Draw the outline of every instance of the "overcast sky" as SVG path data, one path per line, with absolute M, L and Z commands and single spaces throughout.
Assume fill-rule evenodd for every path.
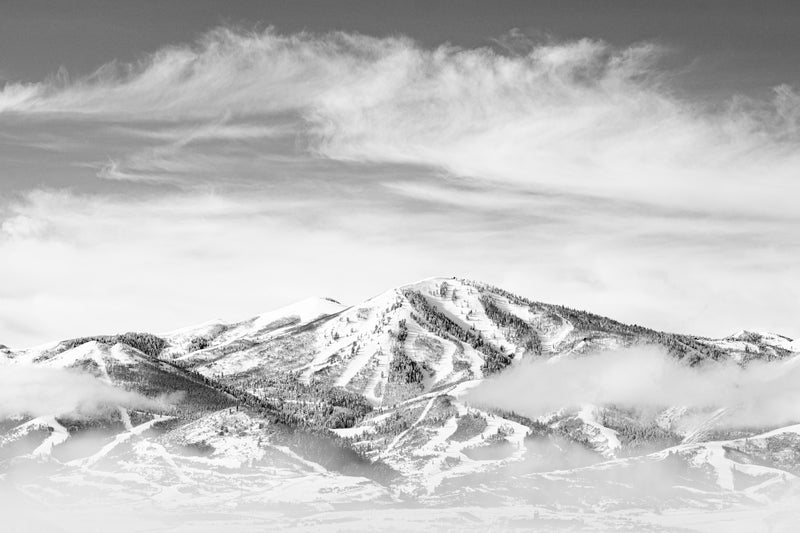
M 65 337 L 130 330 L 162 331 L 213 318 L 240 319 L 317 294 L 353 303 L 394 286 L 432 275 L 458 275 L 490 282 L 536 299 L 563 304 L 662 329 L 720 337 L 742 329 L 763 329 L 800 337 L 800 96 L 800 9 L 795 2 L 510 2 L 215 2 L 196 0 L 161 2 L 29 1 L 0 4 L 0 343 L 20 347 Z

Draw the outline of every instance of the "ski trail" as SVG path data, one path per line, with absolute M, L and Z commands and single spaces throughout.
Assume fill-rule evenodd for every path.
M 382 382 L 384 377 L 388 375 L 391 355 L 380 350 L 376 355 L 378 362 L 378 364 L 364 389 L 363 394 L 374 406 L 381 406 L 383 402 L 383 394 L 379 397 L 375 394 L 375 390 L 378 384 Z
M 171 455 L 162 445 L 154 442 L 149 442 L 149 447 L 170 466 L 178 478 L 183 483 L 191 483 L 191 480 L 176 463 Z
M 132 428 L 131 430 L 116 435 L 113 440 L 104 446 L 96 453 L 90 457 L 82 459 L 78 459 L 70 462 L 67 464 L 87 467 L 91 467 L 111 452 L 114 448 L 149 429 L 155 424 L 161 421 L 170 419 L 173 417 L 161 415 L 149 421 Z
M 345 387 L 356 375 L 362 368 L 368 364 L 373 355 L 363 346 L 359 345 L 355 353 L 343 372 L 336 381 L 334 386 Z
M 727 408 L 720 408 L 713 412 L 711 416 L 702 422 L 690 433 L 686 435 L 681 444 L 692 444 L 699 443 L 705 433 L 713 428 L 719 420 L 723 418 L 727 413 Z
M 302 383 L 308 385 L 311 381 L 314 374 L 332 365 L 332 358 L 338 353 L 350 345 L 354 342 L 348 336 L 344 336 L 341 339 L 327 346 L 314 356 L 313 360 L 304 366 L 297 369 L 300 372 L 299 379 Z
M 596 433 L 591 440 L 601 448 L 601 452 L 611 457 L 615 457 L 615 451 L 622 446 L 618 437 L 617 431 L 606 427 L 599 423 L 596 418 L 596 407 L 592 405 L 582 405 L 578 413 L 577 417 L 590 427 L 594 429 Z
M 404 437 L 420 423 L 424 420 L 434 403 L 438 397 L 438 395 L 431 398 L 426 405 L 421 414 L 418 418 L 409 428 L 397 435 L 386 449 L 383 454 L 388 454 Z
M 323 466 L 319 464 L 305 459 L 290 449 L 289 447 L 276 445 L 271 445 L 271 447 L 283 453 L 292 459 L 307 467 L 313 471 L 317 473 L 323 474 L 328 472 Z
M 125 408 L 121 406 L 116 406 L 120 414 L 123 424 L 127 432 L 133 431 L 134 427 L 133 426 L 128 412 Z
M 456 345 L 452 343 L 446 343 L 443 348 L 443 352 L 439 360 L 432 365 L 434 374 L 432 384 L 434 385 L 443 381 L 453 374 L 454 370 L 454 365 L 453 363 L 457 349 Z
M 565 325 L 556 333 L 551 337 L 542 343 L 542 348 L 545 353 L 554 353 L 558 347 L 569 335 L 574 329 L 574 325 L 559 315 Z
M 35 419 L 38 424 L 46 425 L 52 429 L 49 436 L 32 452 L 33 456 L 41 457 L 50 455 L 54 447 L 66 441 L 69 437 L 69 433 L 61 424 L 57 422 L 54 416 L 46 416 Z
M 127 432 L 130 432 L 134 430 L 129 414 L 126 408 L 118 404 L 117 409 L 119 411 L 122 422 Z M 111 386 L 114 386 L 109 374 L 105 360 L 101 357 L 97 357 L 96 359 L 102 375 L 102 380 Z M 118 358 L 121 349 L 118 345 L 114 345 L 111 349 L 112 355 Z

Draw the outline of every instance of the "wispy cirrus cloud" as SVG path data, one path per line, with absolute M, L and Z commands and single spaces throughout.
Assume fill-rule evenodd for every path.
M 177 303 L 158 320 L 166 327 L 214 314 L 239 315 L 236 308 L 261 310 L 306 294 L 304 280 L 292 281 L 280 296 L 261 294 L 264 303 L 256 308 L 247 287 L 266 268 L 271 280 L 316 277 L 319 292 L 354 299 L 416 277 L 454 273 L 486 279 L 534 297 L 581 306 L 658 327 L 723 334 L 744 327 L 792 328 L 797 309 L 797 250 L 800 147 L 797 92 L 783 85 L 762 101 L 741 98 L 709 105 L 678 96 L 659 60 L 666 51 L 648 43 L 621 49 L 597 40 L 541 41 L 511 35 L 503 50 L 448 46 L 426 48 L 404 37 L 379 38 L 341 33 L 284 35 L 272 30 L 251 33 L 220 27 L 191 44 L 165 47 L 133 64 L 111 64 L 80 80 L 63 76 L 31 84 L 6 83 L 0 91 L 0 161 L 6 170 L 0 191 L 14 193 L 1 206 L 0 251 L 21 263 L 5 265 L 5 275 L 21 280 L 29 299 L 15 298 L 9 306 L 25 305 L 30 318 L 44 303 L 73 318 L 64 279 L 41 267 L 59 258 L 60 267 L 81 283 L 103 285 L 93 300 L 101 309 L 106 295 L 124 290 L 112 272 L 125 270 L 128 257 L 139 265 L 138 293 L 148 301 L 167 293 Z M 203 301 L 192 286 L 233 268 L 240 283 L 225 283 L 229 303 Z M 130 310 L 125 328 L 142 324 Z M 326 256 L 325 272 L 308 266 Z M 197 277 L 180 277 L 189 263 Z M 357 273 L 374 269 L 369 282 Z
M 605 195 L 624 194 L 655 203 L 671 202 L 752 210 L 758 202 L 783 202 L 787 195 L 768 192 L 781 187 L 797 192 L 794 172 L 800 162 L 797 131 L 800 98 L 789 86 L 776 87 L 773 100 L 758 102 L 741 98 L 713 110 L 678 98 L 671 92 L 666 74 L 658 69 L 659 47 L 647 44 L 621 49 L 589 39 L 553 44 L 528 43 L 513 53 L 499 53 L 489 48 L 463 49 L 448 45 L 426 50 L 406 38 L 377 38 L 339 33 L 282 35 L 270 30 L 258 33 L 219 28 L 192 45 L 167 47 L 133 65 L 109 64 L 83 80 L 7 85 L 0 95 L 0 111 L 36 115 L 58 113 L 135 122 L 149 118 L 178 121 L 205 119 L 213 121 L 183 139 L 210 137 L 247 140 L 279 114 L 294 113 L 306 122 L 290 134 L 306 137 L 312 154 L 339 160 L 421 164 L 439 167 L 453 174 L 512 183 L 518 186 L 577 188 Z M 246 117 L 258 117 L 259 125 L 236 124 Z

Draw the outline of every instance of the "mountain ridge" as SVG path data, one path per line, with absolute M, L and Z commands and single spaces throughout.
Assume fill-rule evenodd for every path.
M 321 308 L 329 304 L 339 305 L 341 311 L 354 307 L 361 304 L 347 305 L 332 297 L 328 296 L 314 295 L 284 306 L 269 310 L 238 321 L 233 321 L 217 318 L 168 330 L 157 334 L 162 337 L 167 337 L 215 326 L 228 326 L 253 321 L 274 315 L 278 317 L 292 315 L 294 310 L 307 311 L 317 304 Z M 738 340 L 743 337 L 756 336 L 771 339 L 781 339 L 795 351 L 800 351 L 800 340 L 773 331 L 749 329 L 742 329 L 723 337 L 714 337 L 706 335 L 683 334 L 642 326 L 638 324 L 628 324 L 588 311 L 559 304 L 555 304 L 521 298 L 527 301 L 553 307 L 558 307 L 603 318 L 625 326 L 645 329 L 661 333 L 685 335 L 697 338 L 720 341 L 725 340 Z M 508 291 L 481 281 L 453 276 L 431 276 L 386 290 L 364 300 L 369 301 L 386 294 L 411 288 L 427 283 L 438 283 L 457 280 L 476 286 L 482 286 L 492 290 L 498 290 L 505 294 L 513 294 Z M 52 348 L 64 340 L 56 340 L 21 348 L 13 348 L 0 343 L 0 350 L 14 352 Z M 318 317 L 325 313 L 321 310 Z M 102 334 L 107 337 L 114 334 Z
M 795 362 L 799 355 L 787 338 L 746 331 L 720 339 L 661 332 L 564 306 L 537 302 L 473 280 L 435 277 L 396 287 L 349 307 L 329 298 L 313 298 L 238 322 L 211 321 L 157 335 L 138 333 L 81 337 L 21 350 L 3 350 L 0 363 L 11 366 L 59 369 L 90 374 L 105 383 L 149 400 L 178 394 L 172 404 L 160 408 L 112 403 L 93 414 L 51 412 L 33 416 L 20 413 L 0 422 L 0 473 L 22 463 L 44 461 L 63 471 L 99 477 L 105 469 L 132 468 L 155 489 L 169 480 L 191 492 L 199 480 L 223 482 L 225 470 L 255 468 L 266 484 L 274 471 L 287 478 L 317 479 L 312 486 L 327 486 L 320 479 L 336 474 L 364 479 L 355 489 L 376 498 L 469 501 L 491 497 L 512 501 L 517 491 L 555 483 L 570 497 L 593 502 L 599 496 L 579 486 L 606 488 L 606 475 L 625 476 L 643 469 L 668 470 L 664 488 L 676 502 L 689 500 L 705 506 L 709 497 L 753 502 L 791 485 L 800 473 L 800 432 L 796 426 L 744 427 L 735 425 L 735 414 L 725 409 L 700 409 L 668 404 L 650 413 L 617 405 L 568 405 L 535 418 L 471 401 L 471 391 L 497 376 L 513 375 L 538 362 L 579 361 L 597 354 L 639 347 L 657 347 L 688 368 L 727 362 L 746 368 L 754 361 Z M 146 470 L 165 460 L 170 475 Z M 483 479 L 499 480 L 500 488 L 490 490 Z M 679 488 L 687 484 L 701 492 Z

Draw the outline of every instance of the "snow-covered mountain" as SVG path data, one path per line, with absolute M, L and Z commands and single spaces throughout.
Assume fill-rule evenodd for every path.
M 748 505 L 794 493 L 800 464 L 800 421 L 779 427 L 737 427 L 726 409 L 701 411 L 681 405 L 666 405 L 646 413 L 618 405 L 568 405 L 536 418 L 470 402 L 470 392 L 491 377 L 515 372 L 531 361 L 555 361 L 639 346 L 656 347 L 690 368 L 729 363 L 746 367 L 754 361 L 781 361 L 790 366 L 800 354 L 798 342 L 779 335 L 744 331 L 720 340 L 660 332 L 570 308 L 533 301 L 478 282 L 452 278 L 433 278 L 393 289 L 350 307 L 328 298 L 311 299 L 234 324 L 217 320 L 158 335 L 139 333 L 89 336 L 22 350 L 0 349 L 1 371 L 51 369 L 40 384 L 87 374 L 107 388 L 63 411 L 43 408 L 0 413 L 0 482 L 24 502 L 69 502 L 76 485 L 90 502 L 116 494 L 121 501 L 149 499 L 188 513 L 199 504 L 215 509 L 267 509 L 298 527 L 297 517 L 312 509 L 327 516 L 361 501 L 389 517 L 408 500 L 429 505 L 419 516 L 465 505 L 517 509 L 502 515 L 512 529 L 514 513 L 527 508 L 527 519 L 561 520 L 591 511 L 716 508 L 725 505 Z M 457 530 L 475 526 L 461 517 L 451 523 Z M 649 527 L 672 524 L 649 515 Z M 640 519 L 618 515 L 620 527 Z M 350 515 L 352 529 L 358 529 L 360 516 Z M 131 394 L 109 397 L 109 390 Z M 299 515 L 285 513 L 291 503 Z

